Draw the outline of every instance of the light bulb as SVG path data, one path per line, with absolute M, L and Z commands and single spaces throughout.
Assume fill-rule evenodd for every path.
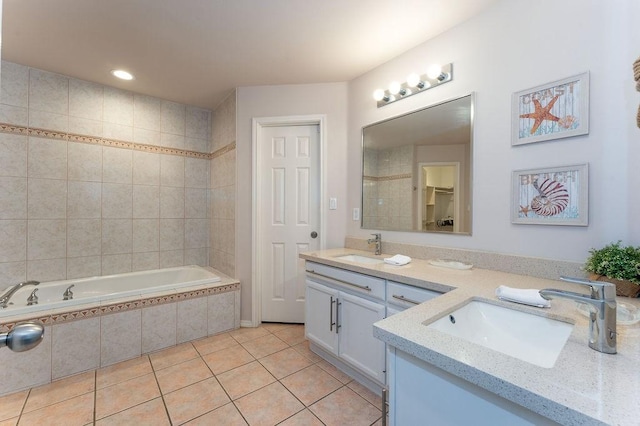
M 420 83 L 421 80 L 419 75 L 415 73 L 411 73 L 407 78 L 407 84 L 411 87 L 417 87 Z
M 132 74 L 126 71 L 122 70 L 113 70 L 112 69 L 111 74 L 116 77 L 123 80 L 131 80 L 134 78 Z
M 385 94 L 384 90 L 380 89 L 378 89 L 373 92 L 373 96 L 374 100 L 379 101 L 381 101 L 385 98 Z
M 394 81 L 390 83 L 389 88 L 389 92 L 393 95 L 400 93 L 401 87 L 400 83 L 396 82 L 398 81 Z
M 442 69 L 441 65 L 437 64 L 430 66 L 427 71 L 427 76 L 431 79 L 439 79 L 439 78 L 442 74 Z

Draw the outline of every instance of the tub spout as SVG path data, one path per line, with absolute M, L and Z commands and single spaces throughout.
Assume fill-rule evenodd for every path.
M 36 286 L 41 283 L 37 281 L 24 281 L 26 282 L 21 282 L 11 287 L 0 296 L 0 309 L 8 308 L 7 307 L 12 296 L 21 288 L 28 285 L 32 285 Z

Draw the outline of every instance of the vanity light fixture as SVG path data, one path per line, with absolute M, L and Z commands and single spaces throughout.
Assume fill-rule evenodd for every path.
M 443 66 L 439 65 L 433 65 L 429 67 L 426 74 L 420 75 L 415 73 L 408 76 L 406 83 L 400 83 L 396 81 L 391 82 L 387 90 L 381 89 L 374 90 L 373 97 L 377 102 L 378 108 L 383 106 L 429 89 L 448 82 L 453 79 L 453 65 L 450 63 Z
M 124 70 L 118 69 L 114 70 L 111 70 L 111 74 L 116 77 L 123 80 L 133 80 L 134 76 L 130 73 Z

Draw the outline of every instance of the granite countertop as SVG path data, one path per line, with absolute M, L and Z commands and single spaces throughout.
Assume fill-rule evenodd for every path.
M 500 285 L 521 288 L 556 288 L 585 293 L 584 287 L 558 281 L 475 268 L 468 270 L 458 270 L 434 266 L 425 260 L 414 259 L 409 265 L 364 264 L 340 260 L 335 257 L 347 254 L 357 254 L 381 259 L 390 255 L 373 256 L 370 252 L 341 248 L 300 254 L 303 259 L 441 292 L 445 294 L 374 324 L 373 335 L 382 341 L 461 378 L 562 424 L 571 425 L 600 424 L 623 425 L 636 425 L 640 423 L 640 406 L 637 401 L 640 390 L 640 323 L 617 326 L 617 354 L 612 355 L 600 353 L 588 347 L 588 319 L 577 311 L 575 303 L 569 300 L 555 299 L 551 301 L 551 308 L 537 308 L 501 301 L 495 295 L 495 289 Z M 481 300 L 518 310 L 562 320 L 574 324 L 573 331 L 553 368 L 544 368 L 430 329 L 424 326 L 472 300 Z M 617 300 L 640 308 L 640 300 L 621 297 Z

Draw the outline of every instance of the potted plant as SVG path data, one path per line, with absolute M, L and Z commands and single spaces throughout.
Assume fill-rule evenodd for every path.
M 591 274 L 590 279 L 594 280 L 610 282 L 616 285 L 616 293 L 618 296 L 637 297 L 640 293 L 640 247 L 629 246 L 625 247 L 621 246 L 621 241 L 610 244 L 600 249 L 594 249 L 590 250 L 590 254 L 585 263 L 584 269 Z

